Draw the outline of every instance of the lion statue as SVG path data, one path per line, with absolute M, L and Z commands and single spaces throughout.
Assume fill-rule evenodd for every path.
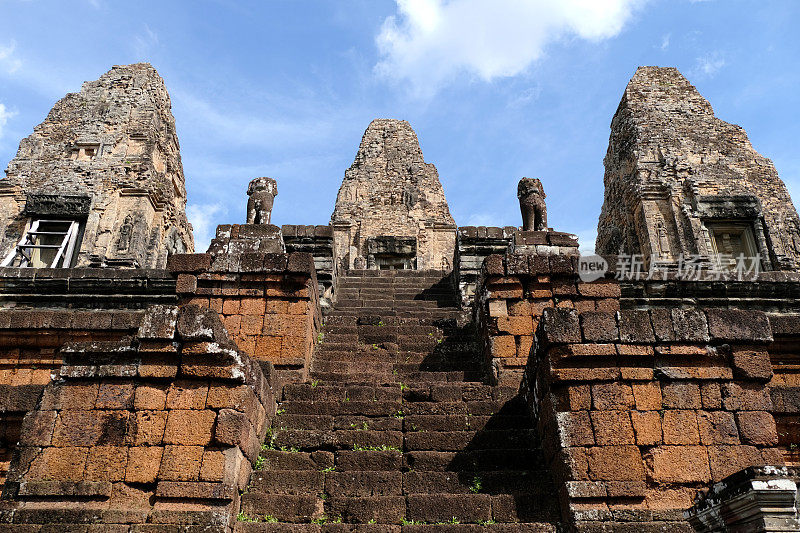
M 247 193 L 249 197 L 247 207 L 247 224 L 270 224 L 271 213 L 273 206 L 273 202 L 278 193 L 276 180 L 265 177 L 261 177 L 250 181 Z
M 519 182 L 518 187 L 518 196 L 523 222 L 523 231 L 547 231 L 547 216 L 545 200 L 546 196 L 544 192 L 542 184 L 540 180 L 523 177 Z

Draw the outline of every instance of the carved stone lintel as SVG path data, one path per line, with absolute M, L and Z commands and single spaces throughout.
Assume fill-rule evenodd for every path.
M 80 218 L 88 216 L 91 204 L 91 198 L 85 195 L 43 194 L 28 194 L 24 212 L 25 215 L 46 216 L 60 216 L 74 218 Z

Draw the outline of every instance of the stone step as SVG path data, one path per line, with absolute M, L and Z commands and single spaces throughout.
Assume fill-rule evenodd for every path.
M 432 451 L 410 451 L 404 453 L 394 449 L 380 450 L 363 450 L 341 449 L 334 452 L 328 451 L 304 452 L 300 451 L 262 450 L 259 462 L 259 468 L 255 471 L 298 470 L 309 470 L 318 471 L 334 469 L 338 471 L 353 470 L 405 470 L 442 472 L 512 470 L 539 472 L 544 471 L 544 460 L 540 450 L 533 448 L 523 450 L 498 448 L 489 450 L 470 450 L 458 452 Z
M 336 300 L 335 305 L 339 305 L 345 302 L 364 300 L 370 301 L 375 300 L 382 300 L 399 303 L 407 304 L 448 303 L 453 307 L 458 307 L 458 300 L 453 291 L 417 290 L 383 288 L 379 289 L 349 288 L 351 289 L 340 289 L 336 291 Z
M 360 288 L 362 289 L 351 288 L 337 290 L 334 305 L 339 306 L 347 302 L 358 301 L 384 301 L 400 303 L 411 305 L 426 305 L 447 302 L 452 302 L 451 306 L 456 307 L 458 301 L 453 291 L 421 290 L 411 289 L 413 290 L 386 288 L 372 289 Z
M 433 494 L 412 494 L 407 496 L 406 520 L 432 523 L 463 522 L 476 523 L 489 521 L 493 519 L 492 512 L 492 496 L 484 494 L 461 494 L 457 495 L 432 493 Z
M 332 415 L 336 416 L 351 415 L 358 415 L 371 417 L 394 416 L 402 416 L 403 402 L 382 400 L 372 401 L 354 401 L 287 401 L 280 404 L 280 409 L 287 414 L 310 415 Z
M 235 533 L 556 533 L 557 529 L 553 523 L 544 522 L 524 523 L 494 523 L 489 525 L 473 524 L 408 524 L 404 525 L 390 524 L 353 524 L 326 522 L 322 524 L 272 523 L 240 521 L 235 524 Z
M 274 430 L 323 430 L 327 431 L 338 430 L 356 430 L 403 431 L 403 420 L 395 417 L 382 417 L 318 415 L 294 415 L 285 413 L 275 418 L 272 426 Z
M 323 400 L 334 401 L 332 400 L 366 401 L 381 400 L 400 401 L 402 397 L 402 392 L 399 385 L 377 386 L 368 386 L 352 384 L 329 383 L 321 382 L 316 384 L 308 383 L 288 384 L 283 387 L 282 400 L 318 401 Z
M 500 429 L 502 430 L 440 431 L 424 431 L 405 433 L 403 440 L 403 444 L 406 451 L 452 451 L 456 452 L 464 450 L 491 450 L 500 448 L 513 449 L 527 449 L 536 446 L 536 436 L 534 431 L 530 429 Z
M 379 384 L 399 381 L 408 384 L 413 384 L 427 382 L 462 382 L 467 381 L 471 382 L 483 380 L 483 372 L 477 371 L 459 371 L 437 372 L 421 371 L 412 373 L 392 375 L 374 373 L 376 374 L 363 374 L 358 376 L 359 381 Z M 347 373 L 325 372 L 312 371 L 312 379 L 321 380 L 332 382 L 347 382 L 352 379 L 352 375 Z
M 415 384 L 403 388 L 403 397 L 405 402 L 435 402 L 488 401 L 493 400 L 498 401 L 505 400 L 499 396 L 498 388 L 478 382 L 456 382 L 452 383 L 445 383 Z
M 368 307 L 350 308 L 335 308 L 327 314 L 326 321 L 333 317 L 348 317 L 375 316 L 379 317 L 384 322 L 391 318 L 419 319 L 428 321 L 447 318 L 457 318 L 460 313 L 460 310 L 449 308 L 438 308 L 426 310 L 396 310 L 392 309 Z
M 458 326 L 457 320 L 461 313 L 459 312 L 453 312 L 453 316 L 449 318 L 435 321 L 421 321 L 417 318 L 399 317 L 389 317 L 372 314 L 372 315 L 343 316 L 327 315 L 324 322 L 325 327 L 334 326 L 354 327 L 369 326 L 380 326 L 381 324 L 385 326 L 419 326 L 454 327 Z
M 461 415 L 417 415 L 405 416 L 401 419 L 396 417 L 337 416 L 329 415 L 298 415 L 284 414 L 274 419 L 273 430 L 319 430 L 323 431 L 348 430 L 403 431 L 407 433 L 435 431 L 439 432 L 520 429 L 532 429 L 532 423 L 527 416 L 483 416 Z
M 464 401 L 408 401 L 403 403 L 401 407 L 404 411 L 404 416 L 421 415 L 466 415 L 493 416 L 500 413 L 504 406 L 504 402 L 491 400 Z
M 366 496 L 362 497 L 330 496 L 325 503 L 325 509 L 327 516 L 333 519 L 340 518 L 346 522 L 366 523 L 372 521 L 387 524 L 399 524 L 406 514 L 406 497 L 398 496 Z
M 283 451 L 270 449 L 266 449 L 261 451 L 258 464 L 260 467 L 255 471 L 294 470 L 312 470 L 317 471 L 334 467 L 334 454 L 326 451 L 304 452 Z
M 340 450 L 335 453 L 335 469 L 340 472 L 345 471 L 366 471 L 370 470 L 387 471 L 402 471 L 405 464 L 403 453 L 396 450 Z
M 397 363 L 359 360 L 355 361 L 328 360 L 324 358 L 319 358 L 313 362 L 311 367 L 312 373 L 324 372 L 333 373 L 342 373 L 352 375 L 366 373 L 397 376 L 397 381 L 402 381 L 403 377 L 423 373 L 462 372 L 470 371 L 480 375 L 481 366 L 477 361 L 467 360 L 427 360 L 417 363 Z
M 544 471 L 544 460 L 541 451 L 533 448 L 523 449 L 509 449 L 497 448 L 486 450 L 451 451 L 411 451 L 404 453 L 404 459 L 407 469 L 415 471 L 475 471 L 508 470 L 514 469 L 536 471 Z
M 372 470 L 361 471 L 353 470 L 325 473 L 325 492 L 330 495 L 350 497 L 399 496 L 403 494 L 403 473 L 399 470 L 388 471 Z
M 322 359 L 315 359 L 311 366 L 312 372 L 327 372 L 344 373 L 354 375 L 364 373 L 382 373 L 390 375 L 397 365 L 390 362 L 384 362 L 364 360 L 358 361 L 333 361 Z
M 304 451 L 350 449 L 403 449 L 404 439 L 402 431 L 390 431 L 354 429 L 342 430 L 298 430 L 288 429 L 273 431 L 274 445 L 278 448 L 292 448 Z
M 384 350 L 375 350 L 370 347 L 358 351 L 338 350 L 317 350 L 314 355 L 314 361 L 358 361 L 369 360 L 377 362 L 404 363 L 414 363 L 419 364 L 425 362 L 437 363 L 442 362 L 474 362 L 478 359 L 477 351 L 457 351 L 453 353 L 435 353 L 415 351 L 408 351 L 396 352 Z
M 357 343 L 368 344 L 374 341 L 366 339 L 378 339 L 377 343 L 390 339 L 398 339 L 406 341 L 423 340 L 432 340 L 437 342 L 441 339 L 452 343 L 461 342 L 475 342 L 475 337 L 471 334 L 460 335 L 453 333 L 445 332 L 435 327 L 426 327 L 417 325 L 412 327 L 404 327 L 405 331 L 398 331 L 398 327 L 371 327 L 361 326 L 358 331 L 352 332 L 329 331 L 323 330 L 323 336 L 320 346 L 331 343 Z
M 553 505 L 548 505 L 551 499 L 543 500 L 534 493 L 502 494 L 493 495 L 487 494 L 451 494 L 430 493 L 426 494 L 409 494 L 406 498 L 406 520 L 442 524 L 453 522 L 481 524 L 491 520 L 500 523 L 509 523 L 551 520 L 557 517 L 557 512 Z M 543 506 L 543 501 L 549 502 Z M 489 530 L 494 531 L 493 525 Z
M 488 494 L 534 492 L 541 494 L 553 490 L 553 485 L 548 475 L 535 471 L 503 470 L 501 471 L 461 471 L 457 472 L 439 471 L 411 471 L 402 473 L 402 484 L 403 494 L 421 494 L 434 493 L 457 494 L 483 493 Z
M 397 279 L 348 276 L 337 278 L 337 289 L 342 288 L 364 287 L 368 288 L 392 286 L 393 287 L 410 287 L 448 289 L 453 286 L 440 278 L 422 276 L 414 278 L 397 278 Z
M 422 430 L 403 433 L 399 430 L 384 430 L 370 429 L 369 421 L 365 430 L 363 425 L 345 429 L 273 429 L 271 445 L 278 449 L 293 449 L 306 452 L 318 450 L 363 449 L 371 450 L 394 449 L 409 451 L 451 451 L 455 452 L 463 450 L 522 449 L 532 448 L 537 445 L 535 431 L 528 428 L 506 429 L 492 429 L 449 431 L 430 431 Z
M 341 352 L 361 355 L 368 359 L 372 360 L 384 353 L 398 357 L 407 356 L 415 352 L 420 355 L 433 357 L 462 356 L 469 354 L 476 355 L 480 352 L 477 344 L 471 341 L 458 342 L 445 340 L 436 343 L 436 340 L 416 342 L 404 341 L 399 342 L 391 337 L 381 339 L 370 339 L 366 342 L 351 343 L 345 342 L 326 342 L 317 345 L 314 353 L 316 357 L 332 352 Z
M 326 336 L 337 334 L 346 335 L 356 339 L 361 335 L 377 334 L 408 335 L 441 335 L 445 333 L 442 329 L 432 325 L 415 324 L 409 325 L 382 325 L 362 324 L 353 326 L 325 326 L 323 330 Z
M 490 401 L 495 402 L 490 406 L 499 414 L 520 414 L 527 415 L 525 404 L 521 396 L 517 395 L 516 390 L 510 387 L 494 387 L 478 382 L 466 382 L 405 384 L 401 382 L 395 382 L 379 385 L 352 380 L 348 382 L 318 381 L 308 383 L 295 383 L 287 384 L 282 388 L 281 401 L 362 401 L 360 402 L 379 400 L 427 404 L 416 407 L 423 409 L 428 403 L 445 402 L 456 404 L 462 402 L 483 402 Z M 456 414 L 435 412 L 423 414 Z M 441 407 L 445 409 L 456 407 L 452 405 Z
M 447 337 L 460 334 L 464 338 L 474 338 L 474 332 L 469 330 L 462 331 L 454 324 L 443 324 L 437 325 L 417 323 L 411 324 L 401 324 L 392 325 L 384 324 L 361 324 L 355 326 L 355 331 L 349 331 L 346 333 L 354 333 L 360 336 L 367 335 L 385 333 L 399 335 L 440 336 L 446 335 Z
M 315 519 L 319 519 L 325 514 L 324 501 L 319 494 L 278 494 L 246 493 L 241 496 L 241 512 L 247 517 L 267 517 L 283 522 L 308 523 Z
M 484 430 L 525 429 L 532 429 L 532 422 L 528 416 L 496 416 L 450 415 L 410 415 L 403 418 L 403 431 L 408 432 L 433 431 L 461 431 Z
M 462 494 L 483 493 L 487 494 L 510 493 L 532 493 L 543 494 L 554 489 L 550 478 L 540 472 L 510 470 L 500 471 L 426 472 L 403 472 L 399 469 L 387 470 L 376 469 L 364 470 L 279 470 L 261 471 L 254 473 L 247 488 L 247 493 L 297 495 L 326 493 L 330 495 L 353 496 L 383 496 L 436 493 L 447 494 Z
M 344 278 L 352 277 L 375 278 L 402 278 L 437 277 L 441 279 L 447 278 L 450 274 L 449 272 L 437 270 L 426 270 L 422 269 L 418 270 L 408 269 L 386 270 L 374 269 L 349 269 L 344 274 Z
M 326 473 L 320 470 L 274 470 L 254 472 L 251 477 L 247 490 L 248 493 L 276 494 L 289 495 L 312 495 L 319 494 L 324 492 Z
M 555 533 L 559 530 L 553 522 L 536 522 L 534 523 L 495 523 L 490 525 L 472 524 L 412 524 L 402 526 L 401 533 Z M 294 530 L 286 530 L 290 532 Z

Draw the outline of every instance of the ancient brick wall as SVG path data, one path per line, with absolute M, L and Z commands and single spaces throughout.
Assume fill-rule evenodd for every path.
M 65 361 L 55 380 L 48 385 L 36 409 L 26 415 L 3 496 L 2 522 L 38 531 L 36 524 L 61 523 L 63 528 L 83 524 L 117 524 L 126 532 L 128 524 L 150 524 L 150 531 L 175 531 L 175 527 L 199 524 L 206 531 L 230 531 L 235 519 L 240 491 L 244 489 L 270 419 L 275 412 L 269 364 L 258 364 L 236 348 L 227 335 L 216 313 L 196 307 L 153 306 L 147 311 L 135 338 L 119 342 L 70 343 L 61 350 Z
M 576 521 L 597 522 L 630 519 L 647 522 L 682 520 L 682 510 L 691 506 L 696 491 L 752 464 L 783 464 L 769 390 L 765 385 L 773 374 L 767 347 L 772 339 L 768 318 L 761 312 L 716 309 L 624 310 L 614 314 L 549 308 L 543 313 L 538 350 L 528 373 L 528 387 L 540 430 L 550 441 L 547 446 L 555 471 L 561 471 L 565 503 Z
M 26 413 L 34 409 L 43 389 L 51 380 L 51 374 L 62 366 L 63 360 L 60 349 L 65 343 L 84 341 L 114 341 L 136 333 L 144 308 L 157 303 L 176 304 L 175 281 L 167 272 L 144 269 L 130 270 L 90 269 L 35 269 L 1 268 L 0 273 L 0 483 L 4 482 L 11 455 L 17 444 L 22 419 Z
M 17 154 L 6 170 L 7 177 L 0 182 L 0 261 L 14 248 L 32 219 L 75 218 L 82 223 L 82 239 L 74 266 L 116 266 L 164 268 L 169 253 L 193 252 L 193 238 L 185 213 L 186 195 L 177 135 L 169 97 L 163 81 L 153 67 L 144 63 L 113 68 L 98 80 L 85 83 L 79 93 L 72 93 L 59 100 L 42 123 L 21 143 Z
M 683 511 L 692 505 L 696 492 L 748 466 L 764 464 L 797 464 L 800 420 L 800 342 L 800 320 L 796 314 L 709 307 L 695 307 L 684 297 L 684 307 L 620 309 L 620 288 L 613 278 L 581 283 L 569 258 L 511 255 L 487 258 L 480 290 L 485 358 L 512 377 L 518 370 L 506 365 L 527 363 L 522 389 L 527 398 L 550 465 L 560 486 L 563 513 L 586 532 L 634 521 L 640 531 L 691 530 L 683 520 Z M 756 291 L 770 292 L 768 285 Z
M 517 386 L 520 382 L 534 343 L 534 337 L 543 310 L 547 308 L 568 308 L 583 311 L 593 311 L 597 310 L 613 312 L 619 309 L 619 286 L 615 283 L 603 280 L 592 283 L 581 283 L 574 274 L 577 258 L 564 255 L 553 255 L 518 254 L 506 256 L 491 255 L 484 262 L 476 296 L 475 320 L 483 345 L 483 355 L 488 374 L 495 383 Z
M 0 484 L 4 483 L 12 453 L 17 444 L 22 420 L 26 413 L 34 409 L 43 390 L 51 380 L 51 375 L 61 367 L 63 359 L 60 349 L 65 343 L 90 340 L 103 341 L 116 341 L 135 332 L 141 319 L 141 312 L 120 310 L 110 311 L 86 311 L 31 309 L 0 310 Z
M 321 319 L 314 260 L 310 254 L 300 252 L 284 254 L 248 252 L 240 254 L 178 254 L 170 258 L 169 269 L 177 278 L 177 292 L 183 302 L 210 309 L 219 314 L 227 331 L 242 351 L 257 360 L 272 362 L 283 380 L 302 380 L 306 378 Z

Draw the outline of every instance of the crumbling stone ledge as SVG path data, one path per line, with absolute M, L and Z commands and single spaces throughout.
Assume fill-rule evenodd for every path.
M 25 415 L 19 445 L 13 458 L 4 492 L 0 520 L 12 529 L 35 524 L 102 524 L 109 525 L 150 524 L 148 531 L 174 531 L 177 526 L 202 525 L 205 531 L 230 532 L 235 519 L 240 491 L 244 489 L 275 409 L 271 364 L 255 362 L 232 342 L 215 312 L 192 305 L 182 306 L 153 306 L 148 309 L 135 336 L 124 341 L 70 343 L 61 350 L 64 360 L 56 379 L 47 386 L 35 410 Z
M 753 466 L 736 473 L 713 485 L 709 490 L 699 494 L 694 506 L 683 513 L 695 530 L 701 533 L 710 533 L 720 531 L 746 531 L 757 533 L 800 530 L 800 517 L 797 506 L 797 484 L 800 474 L 797 468 L 778 466 Z

